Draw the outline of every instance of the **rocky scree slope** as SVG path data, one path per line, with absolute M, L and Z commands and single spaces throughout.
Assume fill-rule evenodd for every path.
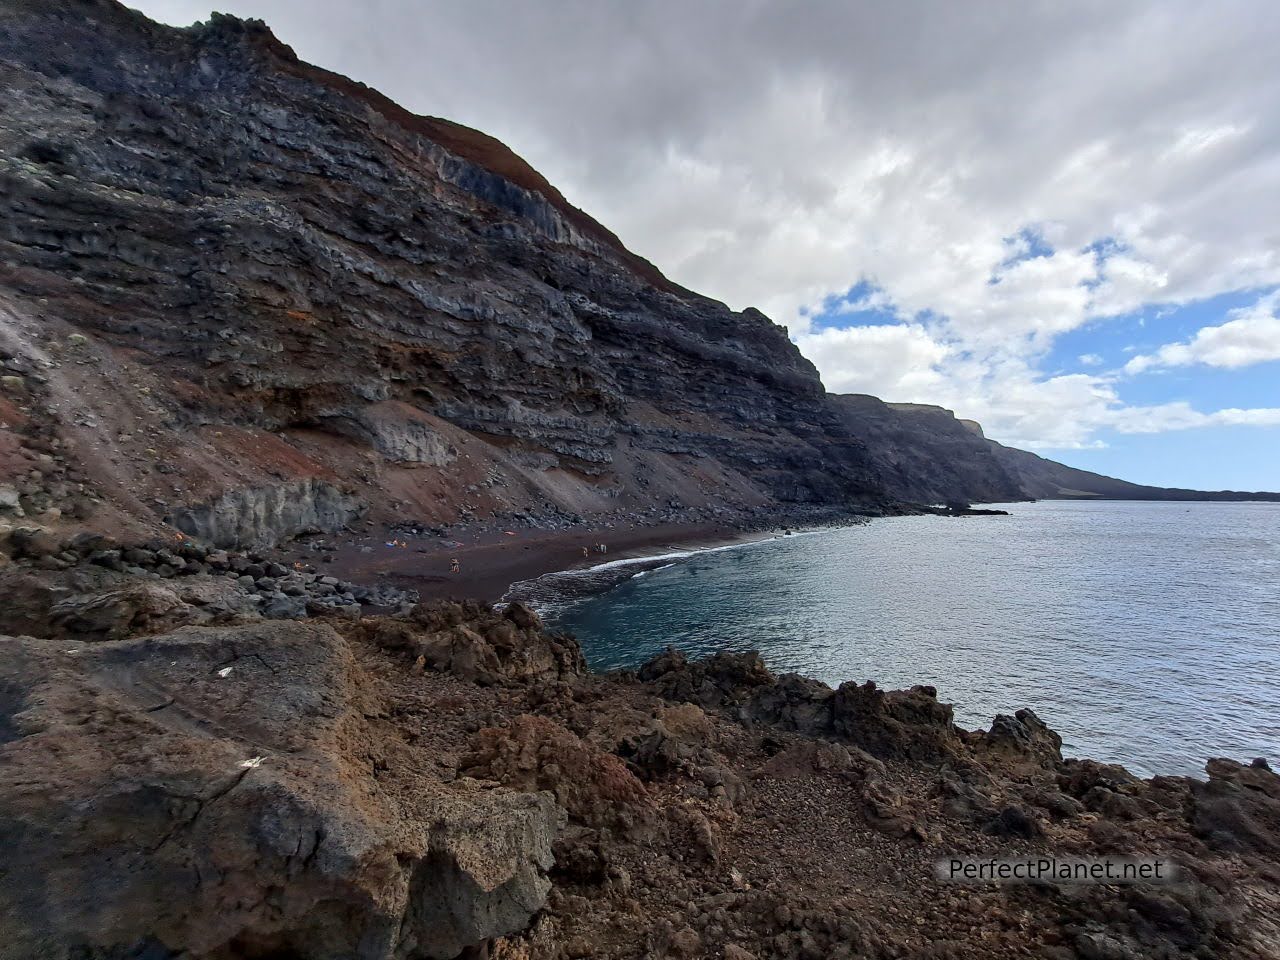
M 108 640 L 61 621 L 0 643 L 0 957 L 93 960 L 365 960 L 709 957 L 728 960 L 1000 956 L 1063 960 L 1275 957 L 1280 779 L 1264 765 L 1211 760 L 1206 781 L 1177 777 L 1138 780 L 1119 767 L 1061 758 L 1059 737 L 1028 709 L 996 718 L 989 731 L 962 731 L 931 687 L 885 693 L 870 683 L 831 687 L 796 676 L 773 676 L 754 654 L 720 655 L 698 664 L 668 652 L 633 674 L 588 675 L 573 639 L 546 632 L 529 609 L 434 603 L 397 616 L 271 622 L 233 610 L 185 624 L 163 616 L 134 621 Z M 1170 857 L 1182 871 L 1178 883 L 1113 885 L 959 885 L 934 878 L 936 859 L 959 856 L 1154 856 Z M 43 575 L 74 594 L 74 570 Z M 0 609 L 0 634 L 14 626 Z

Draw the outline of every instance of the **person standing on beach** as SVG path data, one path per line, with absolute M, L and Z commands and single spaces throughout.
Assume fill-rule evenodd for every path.
M 587 546 L 582 546 L 582 554 L 584 558 L 589 558 L 589 550 Z
M 451 574 L 460 574 L 460 560 L 457 558 L 452 558 L 450 562 Z

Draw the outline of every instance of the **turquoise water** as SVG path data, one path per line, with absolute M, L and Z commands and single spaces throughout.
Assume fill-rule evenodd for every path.
M 636 666 L 671 644 L 695 656 L 722 650 L 758 649 L 775 672 L 796 671 L 832 683 L 873 679 L 884 688 L 932 683 L 967 728 L 986 728 L 994 714 L 1029 706 L 1064 737 L 1064 753 L 1123 763 L 1136 773 L 1200 774 L 1208 756 L 1280 758 L 1280 504 L 1059 502 L 1008 505 L 1011 517 L 899 517 L 680 558 L 662 568 L 644 570 L 603 594 L 571 602 L 542 597 L 549 620 L 578 636 L 595 670 Z

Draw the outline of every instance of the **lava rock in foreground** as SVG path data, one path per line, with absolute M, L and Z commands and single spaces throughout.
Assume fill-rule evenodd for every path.
M 961 731 L 931 687 L 885 692 L 870 684 L 830 687 L 795 676 L 774 676 L 754 654 L 721 655 L 696 663 L 670 651 L 635 673 L 589 675 L 573 639 L 549 632 L 519 603 L 500 613 L 478 604 L 429 603 L 399 616 L 267 620 L 248 610 L 221 622 L 105 639 L 75 639 L 51 623 L 43 635 L 0 638 L 0 956 L 60 958 L 308 958 L 815 957 L 987 956 L 1085 958 L 1274 956 L 1273 885 L 1280 872 L 1280 779 L 1264 766 L 1212 760 L 1207 783 L 1173 776 L 1141 781 L 1118 767 L 1061 758 L 1059 738 L 1029 710 L 997 718 L 989 732 Z M 933 862 L 950 856 L 1057 856 L 1168 856 L 1182 871 L 1178 884 L 961 886 L 934 879 Z

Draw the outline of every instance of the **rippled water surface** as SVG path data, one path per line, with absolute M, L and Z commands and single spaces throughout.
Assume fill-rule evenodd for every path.
M 994 714 L 1029 705 L 1064 737 L 1064 753 L 1123 763 L 1135 772 L 1200 774 L 1207 756 L 1280 758 L 1280 504 L 1045 502 L 1010 505 L 1011 517 L 898 518 L 682 558 L 664 568 L 646 570 L 603 594 L 551 609 L 551 620 L 578 636 L 594 669 L 636 666 L 671 643 L 695 656 L 722 650 L 758 649 L 773 670 L 799 672 L 828 682 L 873 679 L 884 688 L 933 683 L 966 728 L 986 727 Z

